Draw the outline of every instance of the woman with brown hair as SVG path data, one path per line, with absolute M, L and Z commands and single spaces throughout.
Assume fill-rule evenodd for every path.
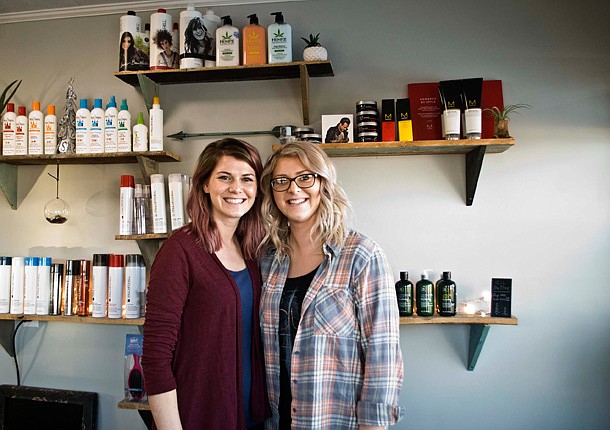
M 255 428 L 262 423 L 268 410 L 265 393 L 263 360 L 260 339 L 258 307 L 260 296 L 260 274 L 257 264 L 257 248 L 263 236 L 257 185 L 263 167 L 257 150 L 245 141 L 227 138 L 209 144 L 200 155 L 186 209 L 192 222 L 173 233 L 165 242 L 156 256 L 150 275 L 144 330 L 144 348 L 142 360 L 146 389 L 157 429 L 240 429 Z

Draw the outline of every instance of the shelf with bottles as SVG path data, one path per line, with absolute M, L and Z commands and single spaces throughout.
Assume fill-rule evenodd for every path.
M 288 79 L 299 79 L 300 83 L 303 119 L 303 124 L 308 125 L 310 121 L 309 110 L 309 77 L 327 77 L 334 76 L 331 61 L 326 61 L 309 61 L 255 65 L 248 65 L 224 67 L 210 67 L 187 69 L 170 69 L 116 72 L 114 75 L 126 83 L 135 87 L 140 87 L 147 107 L 150 108 L 153 97 L 159 95 L 159 85 L 221 82 L 246 81 Z
M 432 140 L 392 142 L 365 142 L 320 144 L 319 147 L 332 157 L 366 157 L 389 156 L 432 155 L 455 154 L 464 154 L 466 166 L 465 172 L 466 180 L 466 206 L 472 206 L 485 153 L 503 153 L 515 145 L 515 138 L 493 138 L 489 139 L 467 140 Z M 273 145 L 274 150 L 282 145 Z
M 407 325 L 439 324 L 444 325 L 457 324 L 470 326 L 470 338 L 469 342 L 467 368 L 468 371 L 473 371 L 475 367 L 484 344 L 491 325 L 518 325 L 518 318 L 513 315 L 510 317 L 494 317 L 489 315 L 467 314 L 458 313 L 456 316 L 441 316 L 437 315 L 426 317 L 414 315 L 400 318 L 400 325 Z
M 123 318 L 96 318 L 89 316 L 85 316 L 47 315 L 0 314 L 0 344 L 12 358 L 16 355 L 13 349 L 13 339 L 16 329 L 15 323 L 22 322 L 36 321 L 51 322 L 81 323 L 90 324 L 138 326 L 140 330 L 144 322 L 144 318 L 135 318 L 131 319 Z
M 4 156 L 0 156 L 0 188 L 4 193 L 12 209 L 18 209 L 17 195 L 18 185 L 17 181 L 18 175 L 18 167 L 23 166 L 59 164 L 63 165 L 88 164 L 129 164 L 138 163 L 144 178 L 148 178 L 151 174 L 158 173 L 158 162 L 181 162 L 181 157 L 168 151 L 147 151 L 145 152 L 127 152 L 84 154 L 59 154 Z M 29 193 L 29 188 L 25 194 Z
M 143 411 L 150 411 L 150 406 L 148 401 L 139 401 L 128 399 L 124 399 L 118 403 L 117 406 L 118 409 L 123 409 Z

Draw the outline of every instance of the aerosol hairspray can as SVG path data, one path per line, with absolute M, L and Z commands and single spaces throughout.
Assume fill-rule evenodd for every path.
M 75 297 L 76 303 L 77 312 L 79 316 L 88 316 L 90 313 L 89 305 L 91 269 L 91 260 L 81 260 L 80 265 L 80 275 L 81 279 L 80 286 Z
M 93 257 L 91 278 L 92 290 L 92 317 L 106 317 L 107 313 L 107 300 L 108 282 L 109 264 L 110 254 L 94 254 Z
M 64 272 L 64 264 L 55 263 L 51 267 L 51 286 L 50 309 L 50 315 L 61 315 L 61 302 L 63 294 Z
M 77 294 L 81 287 L 80 260 L 66 260 L 65 287 L 63 293 L 63 314 L 67 316 L 72 316 L 77 314 Z
M 124 256 L 122 255 L 110 254 L 110 261 L 108 281 L 108 318 L 122 318 L 122 303 L 124 279 Z
M 141 259 L 141 255 L 131 254 L 125 255 L 125 314 L 126 318 L 140 318 L 140 299 L 139 295 L 140 283 L 140 272 L 138 263 L 138 259 Z

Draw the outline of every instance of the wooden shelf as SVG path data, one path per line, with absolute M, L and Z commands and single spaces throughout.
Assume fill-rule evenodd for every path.
M 400 325 L 438 324 L 475 324 L 498 325 L 518 325 L 518 319 L 514 315 L 509 318 L 466 314 L 457 314 L 456 316 L 448 317 L 437 315 L 429 317 L 424 317 L 415 315 L 407 317 L 400 317 Z
M 412 325 L 435 324 L 447 325 L 451 324 L 470 325 L 470 330 L 469 351 L 467 365 L 467 371 L 473 371 L 475 367 L 484 344 L 491 325 L 518 325 L 518 319 L 514 315 L 509 318 L 464 314 L 458 314 L 452 317 L 447 317 L 436 315 L 430 317 L 412 316 L 400 318 L 400 325 Z
M 210 67 L 187 69 L 171 69 L 116 72 L 114 75 L 128 84 L 134 86 L 140 86 L 139 76 L 146 76 L 155 83 L 160 85 L 217 82 L 266 80 L 301 78 L 301 66 L 305 67 L 310 77 L 325 77 L 334 76 L 333 69 L 330 61 L 306 62 L 298 62 L 258 65 L 252 66 Z
M 33 321 L 58 322 L 96 324 L 109 325 L 127 325 L 138 326 L 140 331 L 144 322 L 144 318 L 129 319 L 123 318 L 94 318 L 90 316 L 84 317 L 79 316 L 51 315 L 24 315 L 0 314 L 0 344 L 7 352 L 11 357 L 15 356 L 12 340 L 16 329 L 15 321 Z
M 137 163 L 139 157 L 145 157 L 157 162 L 181 162 L 181 157 L 168 151 L 148 151 L 144 152 L 132 152 L 85 154 L 65 154 L 43 155 L 5 156 L 0 156 L 0 163 L 5 163 L 11 165 L 46 165 L 58 163 L 62 165 L 69 164 L 120 164 Z
M 169 237 L 170 233 L 162 233 L 160 234 L 144 234 L 122 235 L 116 235 L 114 240 L 135 240 L 139 247 L 147 267 L 150 268 L 159 249 L 163 240 Z
M 148 402 L 149 401 L 136 401 L 134 400 L 124 399 L 118 403 L 117 406 L 118 409 L 139 410 L 144 410 L 146 411 L 150 410 L 150 406 Z
M 162 239 L 166 239 L 169 237 L 170 233 L 158 233 L 154 234 L 143 234 L 121 235 L 115 235 L 115 240 L 141 240 Z
M 147 151 L 142 152 L 103 153 L 95 154 L 65 154 L 43 155 L 5 156 L 0 156 L 0 186 L 11 208 L 15 210 L 18 208 L 17 195 L 18 185 L 17 181 L 18 175 L 18 167 L 25 165 L 43 165 L 60 164 L 64 165 L 102 164 L 116 164 L 137 163 L 141 169 L 144 180 L 149 184 L 151 174 L 158 173 L 158 162 L 181 162 L 181 157 L 168 151 Z M 25 191 L 26 196 L 32 188 Z M 31 186 L 36 182 L 32 181 Z
M 187 69 L 174 69 L 116 72 L 115 76 L 124 82 L 135 87 L 140 87 L 146 106 L 150 109 L 154 96 L 159 96 L 159 85 L 165 85 L 220 82 L 249 81 L 287 79 L 300 79 L 303 125 L 310 125 L 309 109 L 309 77 L 325 77 L 334 76 L 333 68 L 330 61 L 323 61 L 307 62 L 296 62 L 249 66 L 214 67 Z
M 425 155 L 464 154 L 466 166 L 465 170 L 466 182 L 466 206 L 472 206 L 485 153 L 501 153 L 515 146 L 515 138 L 501 139 L 459 140 L 433 140 L 402 142 L 367 142 L 320 144 L 319 147 L 332 157 L 361 157 Z M 274 151 L 282 146 L 278 144 L 273 146 Z

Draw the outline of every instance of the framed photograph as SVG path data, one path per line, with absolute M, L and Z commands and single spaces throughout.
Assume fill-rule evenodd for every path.
M 323 143 L 335 143 L 354 142 L 353 123 L 353 114 L 336 114 L 332 115 L 322 115 L 322 121 L 321 119 L 322 129 Z

